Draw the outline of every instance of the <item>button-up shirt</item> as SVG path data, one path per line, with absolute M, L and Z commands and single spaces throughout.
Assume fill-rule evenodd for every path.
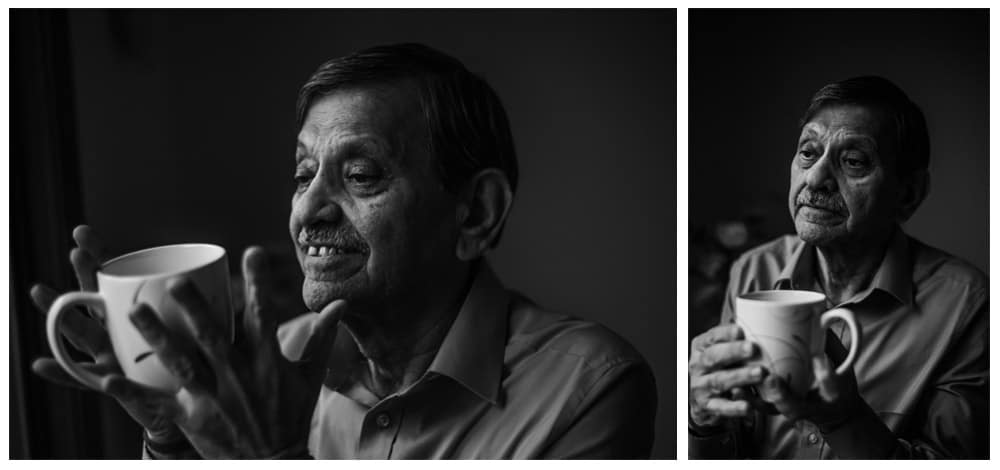
M 604 327 L 573 317 L 545 311 L 521 296 L 506 290 L 485 263 L 480 269 L 450 329 L 425 374 L 410 386 L 384 397 L 375 396 L 354 373 L 366 363 L 349 334 L 341 331 L 335 346 L 337 352 L 316 403 L 308 446 L 314 458 L 648 458 L 651 449 L 656 408 L 656 391 L 652 373 L 644 360 L 629 344 Z M 286 357 L 299 356 L 312 314 L 307 314 L 283 326 L 278 334 Z
M 861 397 L 896 437 L 898 447 L 885 454 L 900 458 L 983 458 L 988 456 L 988 289 L 986 276 L 972 265 L 915 240 L 897 229 L 868 288 L 840 304 L 827 307 L 846 307 L 854 313 L 863 333 L 854 369 Z M 689 452 L 692 457 L 815 458 L 836 458 L 837 451 L 829 446 L 818 428 L 807 421 L 791 421 L 783 416 L 758 413 L 750 420 L 729 423 L 727 432 L 701 437 L 689 432 Z M 734 263 L 721 318 L 722 324 L 733 322 L 735 299 L 741 294 L 766 289 L 794 289 L 824 292 L 817 278 L 816 248 L 793 236 L 785 236 L 745 253 Z M 833 330 L 847 348 L 851 340 L 842 324 Z

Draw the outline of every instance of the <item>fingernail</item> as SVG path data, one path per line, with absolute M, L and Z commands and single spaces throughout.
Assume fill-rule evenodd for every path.
M 744 354 L 749 355 L 753 354 L 753 344 L 749 342 L 745 342 L 743 346 L 743 350 Z
M 751 372 L 751 376 L 755 379 L 759 379 L 762 375 L 762 369 L 759 367 L 755 367 Z

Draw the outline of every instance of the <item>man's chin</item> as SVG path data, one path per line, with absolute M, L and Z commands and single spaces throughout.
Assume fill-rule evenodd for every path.
M 345 299 L 350 300 L 353 292 L 358 289 L 352 289 L 349 282 L 341 282 L 317 280 L 307 278 L 303 280 L 302 294 L 304 303 L 312 312 L 318 312 L 332 302 L 339 299 Z
M 796 219 L 795 224 L 796 230 L 798 235 L 801 240 L 807 243 L 818 246 L 825 246 L 834 243 L 843 237 L 845 231 L 842 226 L 817 224 L 812 222 Z

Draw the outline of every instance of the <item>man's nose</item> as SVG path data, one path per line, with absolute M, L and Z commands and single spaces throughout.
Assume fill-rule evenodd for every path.
M 813 190 L 818 190 L 833 191 L 837 189 L 837 184 L 835 172 L 832 163 L 833 156 L 828 152 L 823 155 L 806 171 L 805 180 L 808 187 Z
M 303 225 L 307 225 L 318 222 L 337 222 L 344 213 L 337 201 L 335 188 L 317 178 L 309 186 L 295 204 L 293 211 Z

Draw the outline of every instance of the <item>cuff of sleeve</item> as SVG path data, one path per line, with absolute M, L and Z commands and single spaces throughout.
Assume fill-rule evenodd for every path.
M 688 426 L 689 435 L 704 438 L 715 437 L 726 433 L 727 431 L 726 426 L 719 424 L 712 426 L 702 426 L 695 423 L 689 413 Z
M 734 458 L 737 454 L 737 448 L 736 441 L 733 437 L 731 432 L 726 431 L 719 434 L 708 436 L 700 436 L 696 434 L 689 427 L 689 434 L 688 438 L 689 446 L 689 459 L 705 459 Z
M 200 459 L 200 456 L 187 439 L 182 437 L 178 439 L 167 442 L 158 442 L 151 439 L 145 430 L 143 433 L 143 458 L 155 460 L 184 459 Z
M 689 415 L 688 427 L 689 459 L 734 458 L 737 454 L 737 444 L 732 432 L 724 425 L 707 427 L 699 426 L 693 422 Z

